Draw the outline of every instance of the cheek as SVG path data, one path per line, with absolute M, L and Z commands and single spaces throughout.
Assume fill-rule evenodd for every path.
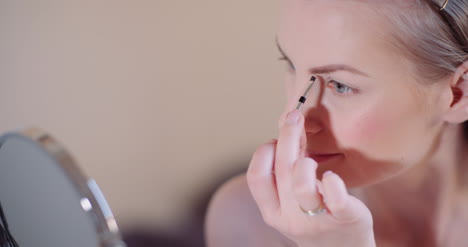
M 365 113 L 355 119 L 353 123 L 354 128 L 348 129 L 347 138 L 348 140 L 352 140 L 355 143 L 362 145 L 367 145 L 372 144 L 372 141 L 375 140 L 388 128 L 386 123 L 389 121 L 379 114 Z
M 369 146 L 374 144 L 375 140 L 380 139 L 385 132 L 389 130 L 389 122 L 387 118 L 382 114 L 375 113 L 371 112 L 367 112 L 362 114 L 346 121 L 346 125 L 339 131 L 337 136 L 340 138 L 340 141 L 343 145 L 348 146 L 355 148 L 362 146 Z
M 340 119 L 343 124 L 334 127 L 336 131 L 336 136 L 341 147 L 345 149 L 351 149 L 373 159 L 399 161 L 418 158 L 413 156 L 420 151 L 415 149 L 422 149 L 425 141 L 425 134 L 427 131 L 421 121 L 424 119 L 423 113 L 414 108 L 408 107 L 409 104 L 404 105 L 400 102 L 403 105 L 380 104 L 372 106 L 358 113 L 354 112 L 353 116 L 349 116 L 346 118 Z M 414 154 L 408 153 L 410 149 Z
M 378 109 L 369 109 L 366 111 L 346 119 L 346 121 L 340 121 L 346 124 L 345 125 L 341 124 L 336 131 L 338 141 L 344 149 L 351 149 L 369 157 L 380 158 L 389 158 L 395 155 L 395 153 L 399 153 L 398 149 L 403 147 L 400 142 L 401 142 L 403 133 L 401 128 L 395 124 L 395 119 L 402 119 L 396 112 L 382 111 Z

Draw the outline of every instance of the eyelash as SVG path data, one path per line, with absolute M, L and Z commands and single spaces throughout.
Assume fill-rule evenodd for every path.
M 333 80 L 329 80 L 331 81 L 327 82 L 327 87 L 329 84 L 333 84 L 337 86 L 343 86 L 348 89 L 345 93 L 338 93 L 335 89 L 334 92 L 335 92 L 339 95 L 344 96 L 349 91 L 351 91 L 351 93 L 357 93 L 358 90 L 348 86 L 342 83 Z M 289 65 L 289 69 L 293 71 L 295 71 L 295 69 L 290 60 L 283 55 L 284 56 L 279 57 L 278 60 L 286 61 Z
M 339 95 L 341 96 L 345 96 L 350 93 L 354 93 L 353 94 L 357 93 L 357 89 L 355 89 L 344 84 L 333 80 L 330 80 L 327 84 L 327 85 L 332 84 L 334 84 L 336 86 L 342 86 L 348 89 L 343 93 L 340 93 L 335 90 L 333 91 L 335 92 Z

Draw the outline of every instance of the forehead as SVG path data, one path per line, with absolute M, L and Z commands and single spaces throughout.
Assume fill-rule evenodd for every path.
M 281 7 L 279 27 L 277 35 L 279 44 L 292 60 L 298 64 L 306 63 L 311 65 L 319 65 L 318 60 L 316 64 L 310 64 L 312 56 L 320 60 L 320 64 L 329 63 L 345 63 L 363 67 L 372 64 L 377 57 L 381 56 L 390 61 L 395 54 L 389 49 L 387 36 L 389 32 L 387 23 L 370 4 L 362 1 L 340 0 L 329 0 L 325 1 L 317 0 L 284 0 Z

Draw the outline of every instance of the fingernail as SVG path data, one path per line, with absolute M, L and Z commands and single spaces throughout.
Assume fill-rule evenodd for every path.
M 328 176 L 332 174 L 333 174 L 333 172 L 329 170 L 328 170 L 322 174 L 324 175 L 322 176 Z
M 293 125 L 299 122 L 299 120 L 301 116 L 301 112 L 297 111 L 298 110 L 294 110 L 288 113 L 286 122 L 289 124 Z

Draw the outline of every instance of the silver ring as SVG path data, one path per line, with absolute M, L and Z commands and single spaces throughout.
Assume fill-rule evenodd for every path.
M 324 206 L 322 202 L 321 202 L 318 208 L 317 208 L 313 210 L 306 210 L 299 205 L 299 207 L 303 213 L 304 213 L 309 216 L 313 216 L 316 215 L 321 214 L 327 211 L 327 210 Z

